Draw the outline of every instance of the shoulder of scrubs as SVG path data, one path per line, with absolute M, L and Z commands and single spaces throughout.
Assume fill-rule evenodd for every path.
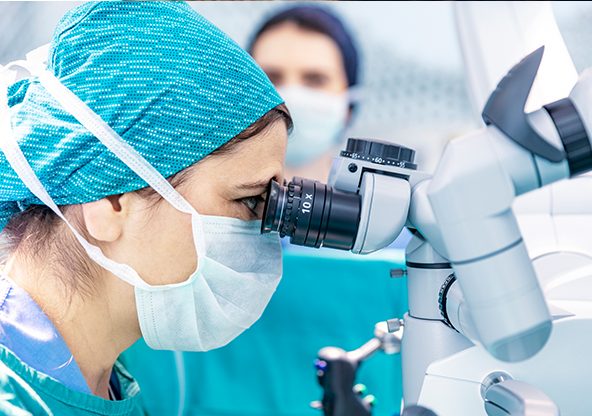
M 30 415 L 30 414 L 42 416 L 53 415 L 51 411 L 39 397 L 32 388 L 28 385 L 6 365 L 0 361 L 0 414 L 10 416 Z
M 120 363 L 115 363 L 113 371 L 120 388 L 121 401 L 113 402 L 92 395 L 84 378 L 65 342 L 51 321 L 28 294 L 5 275 L 0 274 L 0 415 L 86 415 L 90 414 L 111 415 L 141 415 L 138 402 L 139 388 L 136 382 Z
M 40 372 L 50 376 L 73 390 L 90 394 L 91 392 L 78 366 L 65 342 L 51 321 L 26 291 L 17 286 L 8 276 L 0 273 L 0 345 L 3 345 L 31 367 Z
M 96 396 L 69 389 L 61 383 L 46 375 L 37 371 L 26 364 L 4 346 L 0 346 L 0 414 L 12 416 L 25 416 L 29 415 L 50 416 L 64 415 L 77 416 L 101 415 L 108 416 L 145 416 L 139 405 L 139 388 L 136 382 L 123 367 L 119 362 L 115 364 L 114 369 L 121 386 L 122 400 L 116 401 L 106 400 Z

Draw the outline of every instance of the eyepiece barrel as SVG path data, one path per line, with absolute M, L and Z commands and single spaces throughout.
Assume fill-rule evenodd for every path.
M 266 233 L 273 231 L 279 232 L 281 237 L 289 236 L 291 244 L 318 248 L 325 247 L 347 250 L 352 249 L 357 233 L 360 219 L 361 203 L 361 198 L 358 194 L 336 190 L 330 186 L 322 183 L 296 177 L 284 187 L 273 180 L 269 184 L 268 195 L 265 206 L 261 232 Z

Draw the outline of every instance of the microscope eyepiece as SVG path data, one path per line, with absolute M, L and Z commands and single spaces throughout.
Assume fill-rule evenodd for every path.
M 291 182 L 284 186 L 280 185 L 275 181 L 271 179 L 265 205 L 261 233 L 268 233 L 272 231 L 279 232 L 281 237 L 289 236 L 291 244 L 318 248 L 325 247 L 347 250 L 352 249 L 357 233 L 360 219 L 361 203 L 361 196 L 355 193 L 340 191 L 322 183 L 295 177 Z

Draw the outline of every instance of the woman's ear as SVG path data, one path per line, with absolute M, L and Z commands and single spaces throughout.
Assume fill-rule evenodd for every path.
M 124 198 L 125 193 L 118 195 L 112 195 L 99 200 L 88 203 L 81 204 L 82 208 L 82 212 L 87 231 L 93 238 L 99 241 L 110 242 L 116 241 L 122 235 L 127 210 L 121 205 L 129 202 L 128 198 Z

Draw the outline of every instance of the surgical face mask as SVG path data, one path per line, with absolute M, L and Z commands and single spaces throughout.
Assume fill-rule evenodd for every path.
M 187 281 L 180 284 L 161 287 L 144 288 L 136 286 L 135 291 L 138 314 L 142 333 L 148 345 L 155 349 L 191 351 L 205 351 L 224 346 L 253 324 L 262 314 L 280 280 L 282 269 L 282 261 L 279 237 L 264 238 L 260 233 L 261 221 L 244 222 L 233 218 L 203 216 L 193 216 L 194 235 L 200 227 L 206 254 L 198 254 L 198 269 Z M 196 222 L 201 222 L 201 228 Z
M 350 100 L 349 93 L 336 94 L 296 85 L 291 85 L 277 88 L 277 91 L 285 101 L 294 122 L 294 129 L 289 139 L 285 161 L 286 165 L 291 168 L 301 167 L 323 155 L 339 143 L 345 129 L 349 110 Z
M 108 148 L 176 209 L 191 216 L 193 236 L 198 259 L 197 270 L 182 283 L 154 286 L 147 284 L 130 266 L 118 263 L 104 256 L 100 249 L 86 241 L 70 224 L 58 208 L 33 171 L 22 153 L 12 132 L 5 80 L 0 75 L 0 139 L 0 148 L 19 177 L 36 196 L 66 222 L 91 259 L 118 277 L 134 286 L 137 309 L 142 334 L 150 348 L 190 351 L 205 351 L 224 346 L 250 326 L 259 318 L 280 281 L 282 268 L 281 249 L 278 234 L 260 235 L 260 221 L 245 222 L 238 219 L 200 215 L 151 165 L 84 103 L 64 86 L 53 74 L 45 70 L 38 56 L 47 57 L 46 49 L 35 51 L 27 56 L 28 62 L 17 63 L 28 69 L 57 101 Z

